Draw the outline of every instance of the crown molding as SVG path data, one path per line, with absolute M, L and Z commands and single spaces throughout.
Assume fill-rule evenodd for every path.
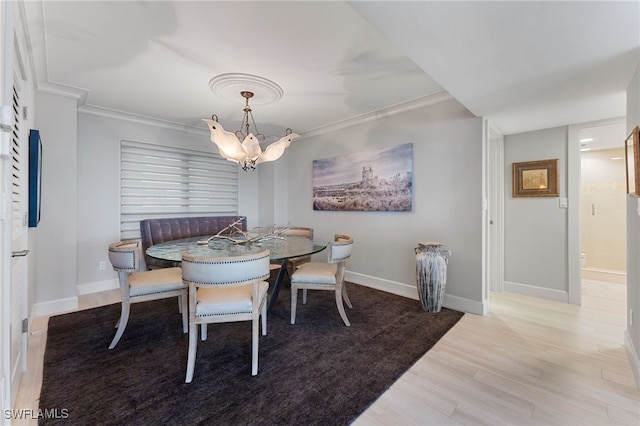
M 300 139 L 318 136 L 324 134 L 334 132 L 357 125 L 362 124 L 386 117 L 432 105 L 451 100 L 455 98 L 446 91 L 442 90 L 416 99 L 404 102 L 356 116 L 343 120 L 303 132 L 300 132 Z
M 89 92 L 88 90 L 58 83 L 55 83 L 48 80 L 48 71 L 46 57 L 46 42 L 44 34 L 44 21 L 43 4 L 42 0 L 35 0 L 27 2 L 17 2 L 20 22 L 23 27 L 24 39 L 24 46 L 30 57 L 30 69 L 36 83 L 36 90 L 42 92 L 74 99 L 76 100 L 78 105 L 85 103 Z
M 85 103 L 89 92 L 88 90 L 78 88 L 71 86 L 45 81 L 43 82 L 38 82 L 37 90 L 42 92 L 74 99 L 77 101 L 78 105 L 81 105 Z
M 127 121 L 145 125 L 149 125 L 173 130 L 205 135 L 209 134 L 208 130 L 188 125 L 130 113 L 89 105 L 82 105 L 88 92 L 81 89 L 75 89 L 71 87 L 53 84 L 49 84 L 45 87 L 38 89 L 54 94 L 77 98 L 79 103 L 78 112 L 113 119 Z M 386 117 L 455 99 L 447 92 L 443 90 L 429 95 L 356 116 L 300 133 L 300 139 L 303 139 L 337 131 L 350 127 Z
M 451 100 L 455 98 L 447 92 L 443 90 L 432 94 L 408 101 L 356 116 L 324 126 L 300 133 L 300 139 L 303 139 L 337 131 L 350 127 L 386 117 Z M 128 121 L 146 125 L 150 125 L 179 131 L 183 131 L 196 134 L 209 135 L 208 130 L 187 125 L 129 113 L 88 105 L 82 105 L 77 108 L 79 112 L 115 119 Z
M 145 116 L 128 113 L 89 105 L 82 105 L 78 107 L 78 112 L 113 119 L 131 122 L 146 125 L 154 126 L 167 129 L 191 133 L 208 136 L 210 133 L 208 129 L 200 128 L 192 126 Z

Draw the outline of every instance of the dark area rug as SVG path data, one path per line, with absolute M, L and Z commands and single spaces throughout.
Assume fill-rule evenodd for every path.
M 112 425 L 345 425 L 350 423 L 445 334 L 462 317 L 462 313 L 444 308 L 440 313 L 425 313 L 418 301 L 349 283 L 348 289 L 354 308 L 346 310 L 352 325 L 346 328 L 338 314 L 333 291 L 309 291 L 308 305 L 302 305 L 300 296 L 296 325 L 289 324 L 290 296 L 288 286 L 284 286 L 268 320 L 268 334 L 260 337 L 258 376 L 251 377 L 251 322 L 209 324 L 207 342 L 199 341 L 193 383 L 184 384 L 189 336 L 183 333 L 176 298 L 133 305 L 127 329 L 114 351 L 107 349 L 113 336 L 120 309 L 119 304 L 51 317 L 49 321 L 44 363 L 43 383 L 39 408 L 69 413 L 65 419 L 41 419 L 39 424 Z

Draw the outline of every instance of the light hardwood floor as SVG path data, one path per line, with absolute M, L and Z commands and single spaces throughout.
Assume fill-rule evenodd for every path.
M 640 393 L 636 386 L 627 353 L 623 345 L 626 316 L 626 285 L 583 280 L 583 306 L 576 306 L 508 293 L 491 293 L 490 298 L 490 313 L 485 316 L 465 315 L 459 323 L 409 370 L 356 421 L 356 425 L 386 425 L 409 424 L 432 425 L 499 425 L 640 425 Z
M 626 289 L 625 285 L 583 280 L 583 306 L 576 306 L 508 293 L 491 293 L 490 312 L 487 316 L 467 315 L 355 421 L 353 425 L 574 425 L 640 425 L 640 397 L 623 343 L 626 317 Z M 42 377 L 42 365 L 45 346 L 47 317 L 35 319 L 29 342 L 28 372 L 24 374 L 17 398 L 16 409 L 37 409 Z M 81 308 L 87 308 L 118 301 L 118 292 L 106 292 L 81 298 Z M 13 424 L 38 424 L 33 421 Z

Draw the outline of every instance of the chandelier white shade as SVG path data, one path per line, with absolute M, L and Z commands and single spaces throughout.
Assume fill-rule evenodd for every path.
M 263 151 L 260 146 L 257 137 L 252 133 L 248 134 L 241 143 L 237 136 L 233 133 L 227 131 L 216 121 L 209 119 L 204 119 L 210 129 L 211 135 L 211 141 L 216 145 L 221 156 L 226 159 L 237 163 L 243 167 L 243 170 L 255 169 L 258 164 L 270 161 L 275 161 L 283 155 L 286 148 L 290 145 L 291 141 L 300 135 L 293 133 L 286 135 L 270 145 Z
M 264 136 L 258 132 L 248 101 L 254 94 L 248 91 L 242 91 L 241 94 L 245 99 L 245 103 L 244 114 L 241 127 L 243 128 L 233 133 L 226 131 L 218 121 L 214 114 L 211 119 L 203 119 L 207 124 L 209 128 L 211 141 L 218 147 L 219 154 L 224 158 L 230 161 L 238 163 L 245 171 L 255 169 L 258 164 L 276 160 L 282 156 L 292 140 L 300 136 L 287 129 L 285 136 L 284 136 L 277 141 L 267 146 L 264 151 L 260 148 L 259 139 L 264 140 Z M 250 122 L 250 118 L 255 129 L 255 133 L 249 132 L 250 126 Z M 240 138 L 244 139 L 240 143 Z

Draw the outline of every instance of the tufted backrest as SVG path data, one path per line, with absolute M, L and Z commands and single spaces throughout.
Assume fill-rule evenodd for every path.
M 224 257 L 194 256 L 184 253 L 182 259 L 182 271 L 183 283 L 188 284 L 192 283 L 198 286 L 232 286 L 249 284 L 257 280 L 263 280 L 268 278 L 270 274 L 270 254 L 269 250 L 263 250 L 258 252 L 244 255 Z
M 237 225 L 241 230 L 246 231 L 247 225 L 245 216 L 207 216 L 201 217 L 159 218 L 140 220 L 140 228 L 142 244 L 142 252 L 148 269 L 176 266 L 173 262 L 152 258 L 146 255 L 146 251 L 150 246 L 168 241 L 200 236 L 211 236 L 216 234 L 226 227 L 238 220 L 242 221 Z

